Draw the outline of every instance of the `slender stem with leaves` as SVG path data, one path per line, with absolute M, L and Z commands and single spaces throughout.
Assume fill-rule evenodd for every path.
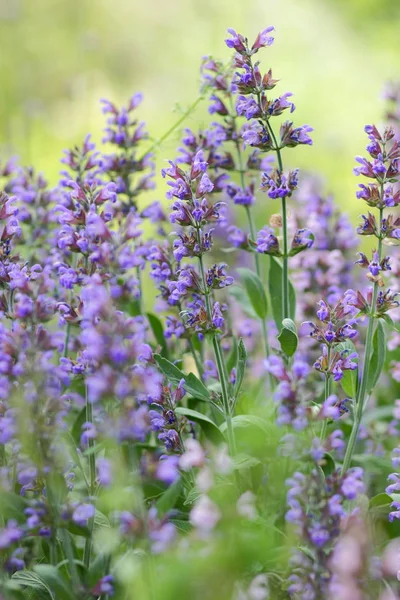
M 377 320 L 376 309 L 379 286 L 379 281 L 375 280 L 373 285 L 372 296 L 368 317 L 368 325 L 365 346 L 363 371 L 354 406 L 354 420 L 343 463 L 342 472 L 344 475 L 350 466 L 354 452 L 361 423 L 363 415 L 364 407 L 368 391 L 367 387 L 370 374 L 371 363 L 371 359 L 373 351 L 373 339 L 375 327 Z M 382 242 L 383 236 L 382 229 L 383 209 L 380 207 L 379 214 L 378 251 L 379 263 L 382 258 Z M 381 195 L 383 195 L 383 185 L 381 185 Z

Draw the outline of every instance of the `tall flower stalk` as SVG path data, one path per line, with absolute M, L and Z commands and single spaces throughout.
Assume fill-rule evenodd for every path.
M 183 256 L 198 258 L 200 277 L 192 267 L 184 267 L 179 270 L 176 281 L 173 286 L 178 295 L 182 298 L 189 294 L 193 294 L 193 299 L 188 305 L 188 309 L 182 312 L 185 327 L 190 331 L 196 332 L 202 341 L 206 335 L 211 337 L 221 390 L 222 404 L 227 427 L 228 444 L 231 455 L 236 453 L 235 439 L 232 422 L 231 405 L 227 372 L 218 335 L 224 329 L 224 320 L 220 303 L 211 301 L 212 290 L 225 287 L 233 283 L 233 278 L 225 273 L 226 264 L 215 265 L 206 270 L 203 258 L 205 253 L 209 251 L 212 245 L 211 231 L 204 231 L 206 226 L 219 220 L 220 202 L 214 203 L 206 197 L 213 192 L 215 186 L 207 174 L 208 163 L 205 161 L 203 151 L 199 150 L 193 158 L 190 170 L 186 172 L 170 160 L 170 168 L 163 170 L 163 176 L 169 176 L 171 189 L 167 194 L 167 198 L 175 198 L 170 217 L 171 222 L 189 228 L 189 234 L 179 234 L 176 246 Z
M 298 184 L 298 170 L 285 174 L 281 150 L 285 147 L 293 147 L 299 144 L 311 145 L 312 141 L 308 134 L 313 130 L 307 125 L 293 129 L 293 122 L 287 121 L 281 125 L 279 142 L 271 123 L 271 117 L 279 116 L 288 108 L 292 113 L 295 109 L 295 105 L 287 99 L 293 94 L 286 93 L 275 99 L 269 99 L 266 94 L 275 87 L 277 80 L 273 79 L 271 68 L 263 77 L 258 67 L 259 63 L 254 63 L 252 58 L 261 48 L 269 46 L 273 43 L 274 39 L 270 34 L 275 28 L 269 27 L 258 34 L 254 43 L 250 48 L 247 38 L 230 29 L 228 30 L 232 37 L 226 41 L 228 46 L 236 50 L 234 62 L 235 67 L 240 69 L 234 81 L 240 94 L 237 100 L 236 109 L 239 115 L 244 115 L 250 122 L 250 127 L 242 133 L 245 144 L 267 152 L 275 152 L 278 167 L 264 173 L 262 184 L 262 189 L 267 192 L 270 199 L 281 198 L 281 213 L 280 225 L 282 229 L 282 251 L 279 255 L 282 259 L 282 318 L 290 318 L 291 312 L 289 292 L 289 274 L 288 261 L 293 252 L 289 250 L 288 233 L 287 200 L 296 188 Z M 272 253 L 276 254 L 275 248 Z
M 203 136 L 211 141 L 215 138 L 215 148 L 210 148 L 213 168 L 217 170 L 221 169 L 227 172 L 223 175 L 226 179 L 224 192 L 235 204 L 244 208 L 251 240 L 255 240 L 257 234 L 252 210 L 256 199 L 254 193 L 256 176 L 262 171 L 263 161 L 259 159 L 259 151 L 255 150 L 248 157 L 244 152 L 242 136 L 243 128 L 239 125 L 241 119 L 236 110 L 235 102 L 237 95 L 237 86 L 233 79 L 232 65 L 228 68 L 220 62 L 208 56 L 203 59 L 201 71 L 204 82 L 202 90 L 213 90 L 210 98 L 209 113 L 218 115 L 221 120 L 212 124 L 212 128 L 204 132 Z M 247 235 L 235 226 L 229 226 L 228 231 L 228 239 L 235 246 L 241 249 L 251 250 Z M 266 319 L 261 319 L 262 335 L 266 358 L 270 355 Z M 253 251 L 255 269 L 258 277 L 262 280 L 262 271 L 259 254 Z M 236 159 L 228 149 L 228 143 L 234 144 Z M 239 183 L 229 178 L 232 172 L 238 175 Z M 225 146 L 228 150 L 221 153 L 221 146 Z M 209 135 L 213 130 L 217 135 Z
M 355 175 L 362 175 L 375 181 L 367 185 L 361 184 L 357 197 L 366 201 L 369 206 L 378 209 L 378 219 L 371 213 L 362 216 L 363 222 L 357 231 L 361 235 L 375 236 L 378 243 L 370 260 L 362 252 L 357 263 L 363 268 L 367 270 L 367 277 L 373 284 L 366 300 L 360 292 L 356 294 L 348 292 L 349 303 L 354 305 L 360 312 L 368 317 L 368 324 L 366 337 L 363 369 L 354 407 L 354 421 L 343 464 L 343 474 L 347 471 L 351 463 L 362 419 L 366 398 L 370 392 L 369 385 L 371 379 L 374 333 L 380 318 L 389 319 L 385 312 L 399 304 L 394 300 L 395 295 L 389 290 L 383 291 L 384 283 L 381 273 L 390 270 L 390 258 L 382 255 L 383 240 L 397 239 L 396 220 L 391 214 L 384 218 L 384 208 L 393 207 L 399 203 L 400 193 L 394 190 L 393 184 L 397 182 L 399 177 L 399 169 L 400 147 L 399 142 L 395 137 L 394 128 L 386 128 L 382 136 L 374 125 L 364 128 L 370 140 L 367 150 L 372 160 L 361 157 L 355 158 L 359 164 L 354 170 Z

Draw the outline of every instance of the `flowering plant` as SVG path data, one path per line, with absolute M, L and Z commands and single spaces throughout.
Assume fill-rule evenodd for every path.
M 400 92 L 394 85 L 386 93 L 390 107 L 385 127 L 366 126 L 368 158 L 358 156 L 354 174 L 365 178 L 355 196 L 369 206 L 356 233 L 373 239 L 372 247 L 354 256 L 358 242 L 350 222 L 322 192 L 316 178 L 291 166 L 291 148 L 312 145 L 312 127 L 284 119 L 296 110 L 290 91 L 276 95 L 277 79 L 262 70 L 257 54 L 273 43 L 273 26 L 259 32 L 253 43 L 230 28 L 226 46 L 234 52 L 227 65 L 209 56 L 203 58 L 201 98 L 208 98 L 211 122 L 201 130 L 185 129 L 176 155 L 162 171 L 166 203 L 154 200 L 156 143 L 149 146 L 146 125 L 138 120 L 142 95 L 135 94 L 122 109 L 106 99 L 101 102 L 107 119 L 103 143 L 97 147 L 88 135 L 83 144 L 65 152 L 60 182 L 53 189 L 34 169 L 10 160 L 0 165 L 0 558 L 1 562 L 0 597 L 9 600 L 147 599 L 172 598 L 386 600 L 399 597 L 400 548 L 399 397 L 400 370 L 398 292 L 400 221 L 396 208 L 400 201 Z M 257 203 L 270 206 L 270 222 L 261 221 Z

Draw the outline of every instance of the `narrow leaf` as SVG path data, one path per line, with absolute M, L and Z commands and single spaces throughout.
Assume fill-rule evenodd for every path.
M 32 571 L 28 570 L 21 570 L 14 573 L 11 580 L 29 589 L 32 589 L 36 591 L 35 596 L 39 598 L 55 599 L 55 596 L 50 588 L 47 584 L 39 575 Z
M 238 354 L 237 365 L 236 380 L 234 392 L 235 398 L 239 393 L 243 382 L 246 365 L 247 358 L 247 354 L 242 338 L 241 338 L 238 345 Z
M 381 317 L 387 324 L 391 329 L 400 333 L 400 325 L 398 322 L 394 322 L 391 317 L 387 314 L 383 314 L 385 315 L 381 315 Z
M 367 392 L 370 392 L 374 388 L 378 381 L 385 362 L 386 354 L 385 332 L 381 321 L 378 321 L 376 327 L 373 338 L 373 351 L 368 367 Z
M 75 600 L 75 595 L 56 567 L 48 564 L 39 564 L 34 566 L 34 571 L 40 578 L 54 593 L 55 598 L 58 600 Z
M 168 348 L 164 333 L 163 325 L 158 317 L 150 313 L 146 313 L 149 323 L 155 338 L 157 342 L 161 347 L 161 353 L 164 357 L 168 358 Z
M 268 310 L 268 304 L 263 282 L 261 280 L 256 273 L 246 268 L 237 268 L 251 304 L 258 317 L 263 320 L 266 318 Z
M 194 396 L 205 400 L 209 400 L 210 396 L 209 392 L 202 382 L 192 373 L 185 374 L 171 362 L 157 354 L 154 354 L 154 358 L 160 369 L 171 383 L 178 384 L 184 378 L 186 391 Z
M 22 522 L 26 520 L 26 516 L 24 513 L 24 511 L 27 506 L 25 500 L 19 495 L 6 491 L 0 491 L 0 514 L 5 520 L 12 519 Z
M 240 470 L 243 469 L 248 469 L 259 465 L 262 462 L 257 458 L 249 455 L 243 454 L 239 454 L 241 455 L 236 455 L 234 459 L 234 469 Z
M 234 297 L 243 310 L 246 315 L 251 318 L 257 319 L 258 317 L 255 311 L 252 306 L 248 301 L 248 297 L 245 290 L 239 286 L 233 285 L 228 288 L 228 292 L 230 296 Z
M 238 354 L 238 345 L 236 339 L 236 337 L 232 337 L 232 348 L 227 359 L 226 364 L 227 370 L 229 374 L 235 366 L 236 368 L 237 366 Z
M 329 476 L 330 475 L 335 471 L 336 467 L 335 461 L 334 460 L 330 453 L 325 453 L 323 459 L 323 461 L 321 465 L 321 468 L 324 473 L 325 477 Z
M 182 491 L 182 481 L 180 477 L 173 482 L 159 498 L 156 503 L 156 507 L 158 512 L 158 516 L 161 518 L 173 508 Z
M 269 430 L 268 425 L 262 418 L 255 415 L 237 415 L 232 418 L 232 424 L 234 428 L 245 428 L 255 426 L 262 430 L 263 432 L 268 433 Z M 226 421 L 220 425 L 220 429 L 222 432 L 226 431 L 227 427 Z
M 175 410 L 176 413 L 185 416 L 189 419 L 199 424 L 204 433 L 207 438 L 216 443 L 220 443 L 224 441 L 224 437 L 221 432 L 217 425 L 207 416 L 197 411 L 184 407 L 177 407 Z
M 193 528 L 189 521 L 186 521 L 178 519 L 172 519 L 170 522 L 174 524 L 176 528 L 183 532 L 183 533 L 187 533 L 190 532 Z

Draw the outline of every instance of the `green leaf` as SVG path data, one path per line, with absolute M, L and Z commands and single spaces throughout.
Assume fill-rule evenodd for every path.
M 289 253 L 289 257 L 293 257 L 307 248 L 307 244 L 304 244 L 291 249 Z M 311 233 L 310 234 L 310 239 L 315 240 L 315 236 Z
M 158 317 L 150 313 L 146 313 L 149 323 L 155 338 L 157 342 L 161 348 L 161 352 L 162 356 L 168 358 L 168 348 L 164 333 L 163 325 Z
M 39 575 L 32 571 L 28 570 L 21 570 L 14 573 L 11 580 L 26 588 L 35 590 L 35 598 L 57 600 L 51 589 L 43 579 Z
M 108 574 L 109 564 L 109 559 L 107 555 L 103 554 L 98 554 L 95 558 L 91 563 L 86 577 L 89 588 L 92 588 L 103 576 Z
M 75 595 L 70 586 L 62 577 L 58 570 L 55 566 L 44 564 L 37 564 L 33 569 L 34 571 L 45 584 L 49 588 L 51 589 L 56 600 L 75 600 Z
M 182 491 L 182 479 L 178 478 L 173 482 L 159 498 L 156 503 L 156 507 L 158 512 L 158 516 L 161 518 L 173 508 Z
M 248 469 L 259 465 L 261 462 L 258 458 L 244 454 L 239 454 L 234 457 L 234 469 L 240 470 L 243 469 Z
M 174 524 L 176 528 L 185 533 L 186 533 L 190 532 L 193 528 L 189 521 L 187 521 L 176 519 L 171 519 L 170 522 Z
M 283 277 L 282 272 L 283 270 L 281 264 L 277 259 L 270 257 L 269 284 L 269 290 L 273 316 L 278 329 L 279 330 L 281 326 L 283 318 L 282 309 L 282 279 Z M 295 291 L 291 282 L 289 280 L 289 291 L 290 317 L 293 321 L 295 317 L 296 298 Z
M 96 528 L 107 527 L 111 527 L 110 522 L 106 515 L 100 511 L 96 509 L 94 519 L 94 527 Z
M 261 418 L 256 415 L 245 414 L 247 415 L 237 415 L 232 418 L 232 424 L 234 428 L 245 428 L 255 426 L 263 431 L 263 432 L 268 433 L 269 431 L 268 423 Z M 223 432 L 225 432 L 227 428 L 226 422 L 221 424 L 220 429 Z
M 238 345 L 236 339 L 236 337 L 232 337 L 232 348 L 230 352 L 226 362 L 226 367 L 229 374 L 235 366 L 236 368 L 237 366 L 238 354 Z
M 27 600 L 27 596 L 21 588 L 20 585 L 12 580 L 0 581 L 0 591 L 4 596 L 4 600 Z M 49 597 L 48 593 L 46 592 L 45 598 L 48 599 Z
M 393 501 L 393 499 L 388 494 L 384 493 L 379 493 L 369 500 L 369 509 L 375 509 L 384 507 L 388 507 L 388 509 Z
M 243 382 L 246 365 L 247 357 L 247 353 L 242 339 L 241 337 L 238 346 L 238 354 L 237 365 L 236 380 L 234 392 L 235 397 L 237 397 L 240 391 Z
M 194 486 L 188 493 L 184 502 L 184 506 L 194 504 L 194 503 L 202 494 L 202 493 L 198 488 Z
M 395 331 L 400 332 L 400 324 L 396 322 L 396 323 L 393 321 L 391 317 L 387 314 L 383 314 L 382 316 L 381 314 L 381 319 L 382 319 L 386 322 L 389 327 Z
M 346 370 L 343 372 L 343 376 L 340 382 L 343 389 L 347 396 L 351 398 L 355 398 L 357 393 L 358 382 L 357 369 L 353 370 Z
M 266 318 L 268 311 L 268 304 L 263 282 L 261 280 L 256 273 L 246 268 L 238 268 L 237 270 L 240 275 L 248 296 L 248 297 L 253 308 L 258 317 L 263 320 Z
M 65 527 L 71 534 L 87 538 L 91 535 L 89 528 L 86 526 L 79 525 L 73 522 L 74 521 L 68 521 L 70 522 L 66 523 Z
M 171 362 L 157 354 L 154 354 L 154 358 L 160 369 L 171 383 L 178 384 L 183 378 L 185 381 L 185 385 L 186 391 L 195 397 L 201 398 L 203 400 L 209 400 L 210 396 L 209 392 L 203 383 L 192 373 L 186 375 L 177 367 Z
M 185 416 L 190 420 L 195 422 L 199 424 L 204 433 L 207 438 L 216 443 L 220 443 L 224 441 L 224 437 L 218 427 L 210 418 L 203 414 L 197 411 L 184 407 L 178 407 L 175 409 L 175 413 Z
M 324 455 L 322 464 L 320 465 L 323 472 L 325 476 L 326 477 L 330 475 L 335 471 L 336 467 L 336 466 L 335 462 L 333 458 L 329 453 L 325 453 Z
M 298 344 L 298 338 L 296 326 L 294 322 L 290 319 L 284 319 L 282 322 L 282 328 L 278 336 L 278 340 L 279 340 L 282 351 L 289 357 L 293 356 L 296 351 Z
M 353 370 L 346 370 L 343 372 L 343 376 L 340 383 L 344 391 L 349 397 L 354 399 L 356 397 L 358 388 L 358 368 Z M 350 339 L 340 343 L 335 346 L 335 351 L 340 352 L 338 353 L 345 351 L 349 354 L 356 351 L 354 343 Z M 358 360 L 356 358 L 356 363 Z
M 128 313 L 129 315 L 133 317 L 141 315 L 141 305 L 140 300 L 136 299 L 133 299 L 128 302 L 124 308 Z
M 391 405 L 389 406 L 382 406 L 375 408 L 371 409 L 368 406 L 368 409 L 363 416 L 363 425 L 365 426 L 371 423 L 376 422 L 380 420 L 387 419 L 393 419 L 393 406 Z
M 204 400 L 209 400 L 210 396 L 208 389 L 205 386 L 197 377 L 194 373 L 190 373 L 184 377 L 186 384 L 185 383 L 186 390 L 194 396 L 200 398 Z
M 367 388 L 368 393 L 374 388 L 378 381 L 384 365 L 386 356 L 386 345 L 384 328 L 381 321 L 378 321 L 376 327 L 373 338 L 373 350 L 371 358 L 368 365 Z
M 22 522 L 26 520 L 26 516 L 24 513 L 24 511 L 27 506 L 25 500 L 20 496 L 11 492 L 5 491 L 0 491 L 0 514 L 5 520 L 12 519 Z
M 228 294 L 234 297 L 243 310 L 246 315 L 251 318 L 257 319 L 258 317 L 252 306 L 248 301 L 248 297 L 244 289 L 235 285 L 233 285 L 228 287 Z
M 87 418 L 86 411 L 86 407 L 84 406 L 80 411 L 78 414 L 72 427 L 71 434 L 74 440 L 79 447 L 80 444 L 80 439 L 82 432 L 82 425 L 86 422 Z

